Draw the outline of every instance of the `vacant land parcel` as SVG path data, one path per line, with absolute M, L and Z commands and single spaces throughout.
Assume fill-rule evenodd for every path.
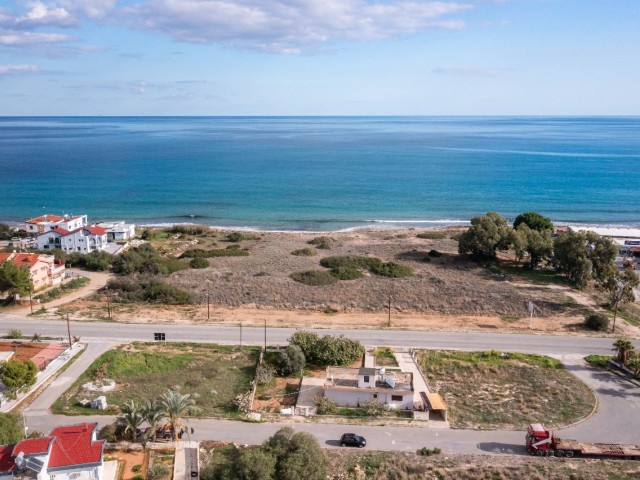
M 559 361 L 544 356 L 509 353 L 487 352 L 421 351 L 419 355 L 420 364 L 432 388 L 441 394 L 449 407 L 451 426 L 459 428 L 524 428 L 527 424 L 542 421 L 550 427 L 557 427 L 570 424 L 589 415 L 595 406 L 596 400 L 592 391 L 576 377 L 566 370 Z
M 235 347 L 201 344 L 171 343 L 165 345 L 135 342 L 110 351 L 99 357 L 54 405 L 54 412 L 68 414 L 87 414 L 87 409 L 78 403 L 82 400 L 91 400 L 100 395 L 105 395 L 109 406 L 121 405 L 130 399 L 143 400 L 156 398 L 170 389 L 177 389 L 184 394 L 194 394 L 200 414 L 204 416 L 233 413 L 235 409 L 231 401 L 239 394 L 248 391 L 254 376 L 259 353 L 257 348 L 246 347 L 241 350 Z M 95 390 L 102 385 L 109 385 L 115 382 L 115 389 L 104 391 Z M 114 408 L 109 408 L 103 413 L 113 413 Z

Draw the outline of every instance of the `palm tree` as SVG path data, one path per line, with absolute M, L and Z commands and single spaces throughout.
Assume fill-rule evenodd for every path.
M 636 355 L 634 355 L 628 362 L 628 368 L 630 368 L 633 372 L 636 377 L 640 376 L 640 356 Z
M 135 441 L 137 429 L 144 420 L 139 405 L 133 400 L 129 400 L 123 405 L 121 407 L 122 416 L 119 418 L 124 422 L 125 426 L 125 433 L 131 432 L 131 440 Z
M 626 365 L 630 355 L 634 352 L 635 348 L 629 339 L 624 338 L 620 338 L 613 343 L 613 350 L 617 352 L 614 358 L 620 364 Z
M 198 409 L 195 405 L 195 399 L 189 394 L 181 394 L 175 390 L 170 389 L 160 397 L 159 401 L 164 410 L 164 414 L 168 417 L 172 438 L 174 441 L 180 425 L 180 421 L 185 415 L 194 413 Z
M 155 400 L 147 400 L 141 407 L 141 413 L 144 419 L 149 425 L 149 431 L 145 439 L 146 441 L 150 438 L 155 438 L 155 435 L 158 425 L 161 421 L 165 415 L 164 408 L 159 402 L 160 401 L 153 399 Z

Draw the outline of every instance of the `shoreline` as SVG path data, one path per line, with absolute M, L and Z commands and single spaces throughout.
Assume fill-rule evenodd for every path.
M 218 225 L 205 222 L 198 222 L 196 218 L 191 221 L 139 221 L 135 219 L 111 218 L 107 219 L 98 219 L 91 223 L 122 221 L 135 224 L 138 229 L 165 229 L 178 225 L 203 225 L 214 231 L 235 231 L 265 233 L 298 234 L 334 234 L 356 232 L 379 231 L 414 230 L 447 230 L 463 228 L 467 228 L 471 225 L 470 220 L 456 220 L 452 219 L 434 220 L 373 220 L 363 223 L 354 221 L 352 225 L 344 228 L 332 229 L 309 229 L 301 228 L 297 229 L 250 225 Z M 554 226 L 562 228 L 571 227 L 578 229 L 611 230 L 638 232 L 640 228 L 640 222 L 630 222 L 626 223 L 553 221 Z M 13 228 L 21 227 L 24 223 L 13 220 L 0 219 L 0 223 L 8 225 Z M 343 222 L 330 222 L 319 220 L 305 223 L 352 223 L 347 221 Z M 513 219 L 507 218 L 508 225 L 512 223 Z

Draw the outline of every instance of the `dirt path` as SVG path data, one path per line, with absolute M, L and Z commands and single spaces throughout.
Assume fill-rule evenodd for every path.
M 39 304 L 34 303 L 34 310 L 44 307 L 48 309 L 54 307 L 58 307 L 85 297 L 94 293 L 105 286 L 107 282 L 112 275 L 108 273 L 83 271 L 76 269 L 67 269 L 67 272 L 73 273 L 76 276 L 86 277 L 90 279 L 90 282 L 78 289 L 73 291 L 68 294 L 54 300 L 45 303 Z M 28 305 L 10 309 L 5 312 L 11 314 L 28 315 L 31 311 L 31 307 Z

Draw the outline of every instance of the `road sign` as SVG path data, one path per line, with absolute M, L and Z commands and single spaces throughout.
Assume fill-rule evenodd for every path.
M 154 333 L 154 340 L 157 341 L 164 341 L 166 340 L 165 335 L 165 333 Z

